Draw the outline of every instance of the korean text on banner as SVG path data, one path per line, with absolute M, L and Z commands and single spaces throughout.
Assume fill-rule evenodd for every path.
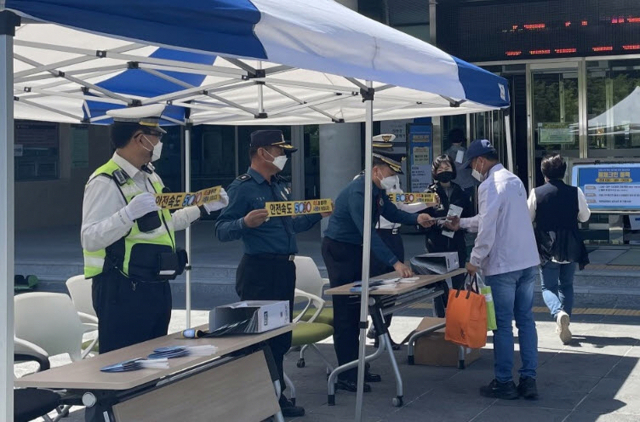
M 269 217 L 297 216 L 301 215 L 322 213 L 331 212 L 333 209 L 332 199 L 318 199 L 316 200 L 298 201 L 276 202 L 265 202 L 265 208 L 267 209 Z
M 210 188 L 204 189 L 194 193 L 170 193 L 156 194 L 156 203 L 160 208 L 169 209 L 178 209 L 190 206 L 200 206 L 206 203 L 216 201 L 220 199 L 221 186 L 216 186 Z

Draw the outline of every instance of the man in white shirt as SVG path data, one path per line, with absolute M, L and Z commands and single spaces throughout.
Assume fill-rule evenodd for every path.
M 228 202 L 226 192 L 222 191 L 220 200 L 204 204 L 200 209 L 195 206 L 186 207 L 173 213 L 156 205 L 155 194 L 163 193 L 166 188 L 150 163 L 160 158 L 162 147 L 161 137 L 165 132 L 158 123 L 164 108 L 161 104 L 108 111 L 107 114 L 114 118 L 111 134 L 112 142 L 116 150 L 111 159 L 93 173 L 85 187 L 81 236 L 84 258 L 84 274 L 87 279 L 92 279 L 93 303 L 99 322 L 99 352 L 103 353 L 161 336 L 166 335 L 171 314 L 172 300 L 169 282 L 183 271 L 187 262 L 186 252 L 176 247 L 175 231 L 183 230 L 203 214 L 224 208 Z
M 468 147 L 467 156 L 474 178 L 481 182 L 478 191 L 479 212 L 476 217 L 462 219 L 454 218 L 447 226 L 454 230 L 461 228 L 477 233 L 474 247 L 466 267 L 470 275 L 475 275 L 480 269 L 485 277 L 485 283 L 491 287 L 496 314 L 497 328 L 494 332 L 494 363 L 495 379 L 487 386 L 481 387 L 480 392 L 483 396 L 505 399 L 515 399 L 522 396 L 528 399 L 537 398 L 536 376 L 537 366 L 537 334 L 532 310 L 534 293 L 534 284 L 538 272 L 539 258 L 533 228 L 530 222 L 526 191 L 520 179 L 500 164 L 496 151 L 488 140 L 476 140 Z M 517 327 L 522 365 L 519 384 L 517 389 L 512 379 L 514 345 L 512 321 L 515 317 Z

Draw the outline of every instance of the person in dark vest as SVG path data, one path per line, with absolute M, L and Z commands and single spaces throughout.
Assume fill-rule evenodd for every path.
M 544 157 L 541 164 L 541 170 L 546 183 L 532 190 L 528 199 L 528 203 L 541 261 L 541 286 L 544 300 L 557 324 L 556 330 L 563 344 L 570 343 L 572 336 L 569 327 L 574 297 L 573 280 L 577 265 L 581 270 L 588 262 L 588 255 L 579 231 L 578 222 L 585 222 L 591 217 L 585 196 L 580 188 L 566 185 L 563 181 L 567 165 L 559 154 Z
M 425 191 L 435 193 L 440 197 L 440 206 L 428 208 L 424 212 L 435 218 L 447 216 L 451 205 L 456 205 L 463 209 L 461 217 L 466 218 L 474 216 L 470 196 L 457 184 L 452 181 L 456 179 L 457 170 L 452 158 L 447 155 L 440 155 L 432 162 L 432 177 L 435 182 Z M 467 253 L 464 230 L 455 231 L 453 238 L 443 235 L 443 225 L 434 225 L 426 230 L 426 248 L 429 253 L 450 252 L 457 252 L 460 266 L 464 266 L 467 259 Z M 444 318 L 448 295 L 448 287 L 445 281 L 441 283 L 445 293 L 434 300 L 436 316 Z M 464 287 L 465 275 L 461 274 L 452 278 L 452 286 L 456 289 Z

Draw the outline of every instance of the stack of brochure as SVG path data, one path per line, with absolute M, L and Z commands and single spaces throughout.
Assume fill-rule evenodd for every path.
M 168 362 L 166 358 L 160 359 L 148 360 L 141 358 L 136 358 L 128 360 L 115 364 L 111 365 L 101 368 L 102 372 L 114 373 L 125 372 L 133 371 L 143 369 L 165 369 L 169 367 Z

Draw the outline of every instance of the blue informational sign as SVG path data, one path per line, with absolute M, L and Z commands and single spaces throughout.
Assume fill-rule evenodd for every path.
M 593 211 L 605 212 L 630 211 L 640 211 L 640 164 L 632 164 L 616 163 L 611 164 L 577 165 L 572 168 L 572 184 L 581 188 L 585 195 L 589 208 Z
M 411 184 L 411 192 L 424 192 L 432 182 L 431 170 L 432 156 L 432 125 L 419 125 L 411 124 L 409 132 L 409 148 Z

